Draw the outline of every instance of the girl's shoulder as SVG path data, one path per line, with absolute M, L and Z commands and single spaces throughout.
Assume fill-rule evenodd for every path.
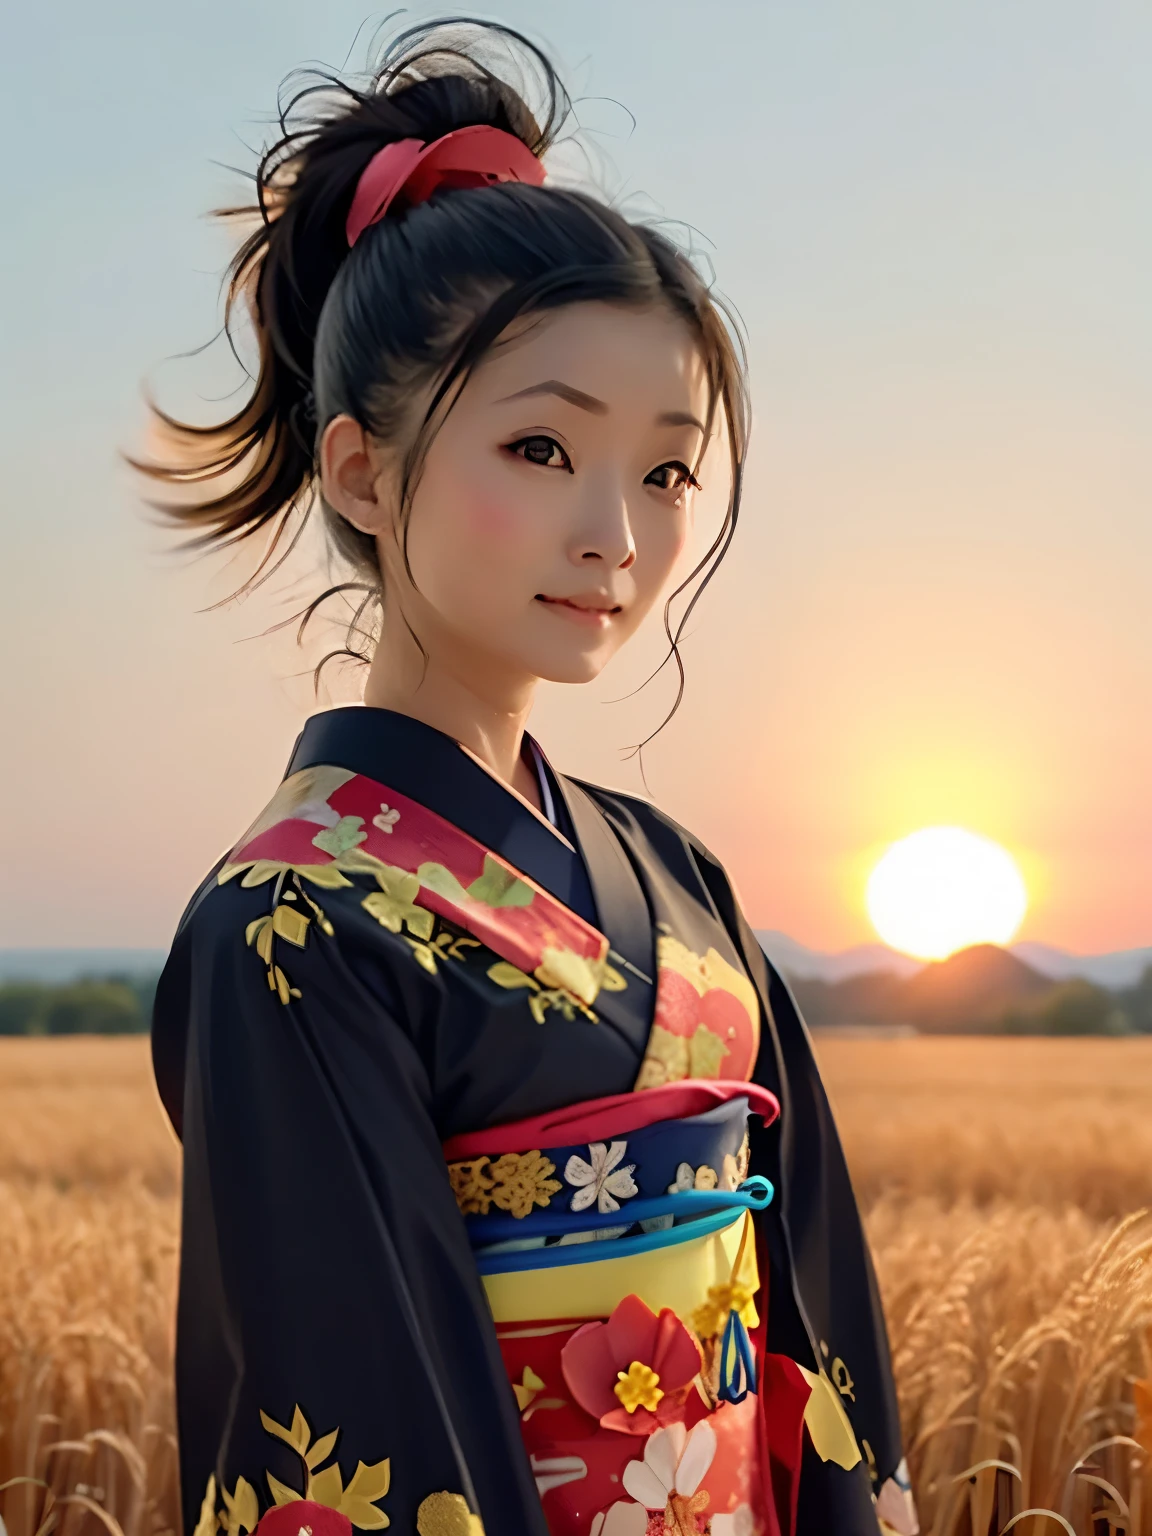
M 696 861 L 702 861 L 723 878 L 727 879 L 722 862 L 694 833 L 644 795 L 610 786 L 599 785 L 569 776 L 564 776 L 572 783 L 589 795 L 613 824 L 627 837 L 643 838 L 657 855 L 672 844 L 687 849 Z

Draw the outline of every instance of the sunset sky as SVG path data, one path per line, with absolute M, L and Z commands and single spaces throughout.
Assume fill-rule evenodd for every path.
M 1004 844 L 1021 863 L 1032 901 L 1020 935 L 1087 952 L 1152 943 L 1152 92 L 1152 10 L 1144 3 L 839 0 L 509 0 L 490 12 L 548 42 L 573 81 L 599 181 L 627 207 L 684 221 L 746 323 L 752 359 L 756 427 L 741 532 L 692 629 L 685 706 L 645 755 L 653 798 L 700 835 L 733 870 L 751 920 L 827 950 L 873 938 L 864 907 L 864 879 L 887 843 L 927 824 L 960 824 Z M 284 74 L 307 61 L 362 63 L 364 0 L 60 2 L 14 13 L 5 36 L 2 334 L 4 730 L 1 946 L 165 945 L 192 886 L 268 800 L 311 699 L 306 663 L 283 639 L 250 639 L 316 590 L 319 572 L 225 612 L 197 612 L 227 588 L 206 566 L 172 558 L 116 454 L 141 441 L 143 380 L 178 406 L 235 382 L 221 358 L 172 361 L 212 336 L 227 238 L 200 215 L 236 195 Z M 559 767 L 622 786 L 640 782 L 620 752 L 658 721 L 668 692 L 657 685 L 622 703 L 656 652 L 649 635 L 592 688 L 545 693 L 534 726 Z

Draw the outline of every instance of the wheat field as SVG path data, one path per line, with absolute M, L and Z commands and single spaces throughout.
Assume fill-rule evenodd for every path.
M 1152 1481 L 1145 1480 L 1146 1447 L 1152 1447 L 1152 1359 L 1152 1222 L 1139 1213 L 1152 1202 L 1152 1040 L 839 1039 L 822 1036 L 817 1045 L 868 1224 L 890 1323 L 909 1459 L 926 1536 L 980 1536 L 1007 1529 L 1100 1536 L 1152 1536 Z M 180 1159 L 154 1095 L 145 1040 L 127 1039 L 0 1040 L 0 1480 L 36 1478 L 9 1486 L 0 1503 L 10 1536 L 34 1536 L 47 1514 L 61 1536 L 149 1536 L 176 1528 L 176 1476 L 170 1375 Z

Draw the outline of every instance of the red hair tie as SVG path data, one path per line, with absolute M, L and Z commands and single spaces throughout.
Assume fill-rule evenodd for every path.
M 346 222 L 346 234 L 350 248 L 366 228 L 378 222 L 401 193 L 408 207 L 424 202 L 440 187 L 471 188 L 512 181 L 541 186 L 546 176 L 541 162 L 523 142 L 513 134 L 489 125 L 474 125 L 455 130 L 427 144 L 414 138 L 388 144 L 370 159 L 359 179 Z

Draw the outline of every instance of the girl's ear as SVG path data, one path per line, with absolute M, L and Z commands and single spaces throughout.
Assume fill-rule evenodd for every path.
M 391 526 L 391 499 L 383 494 L 384 455 L 365 430 L 349 415 L 339 415 L 331 420 L 324 429 L 320 449 L 321 482 L 324 499 L 333 510 L 359 531 L 375 537 L 385 533 Z

